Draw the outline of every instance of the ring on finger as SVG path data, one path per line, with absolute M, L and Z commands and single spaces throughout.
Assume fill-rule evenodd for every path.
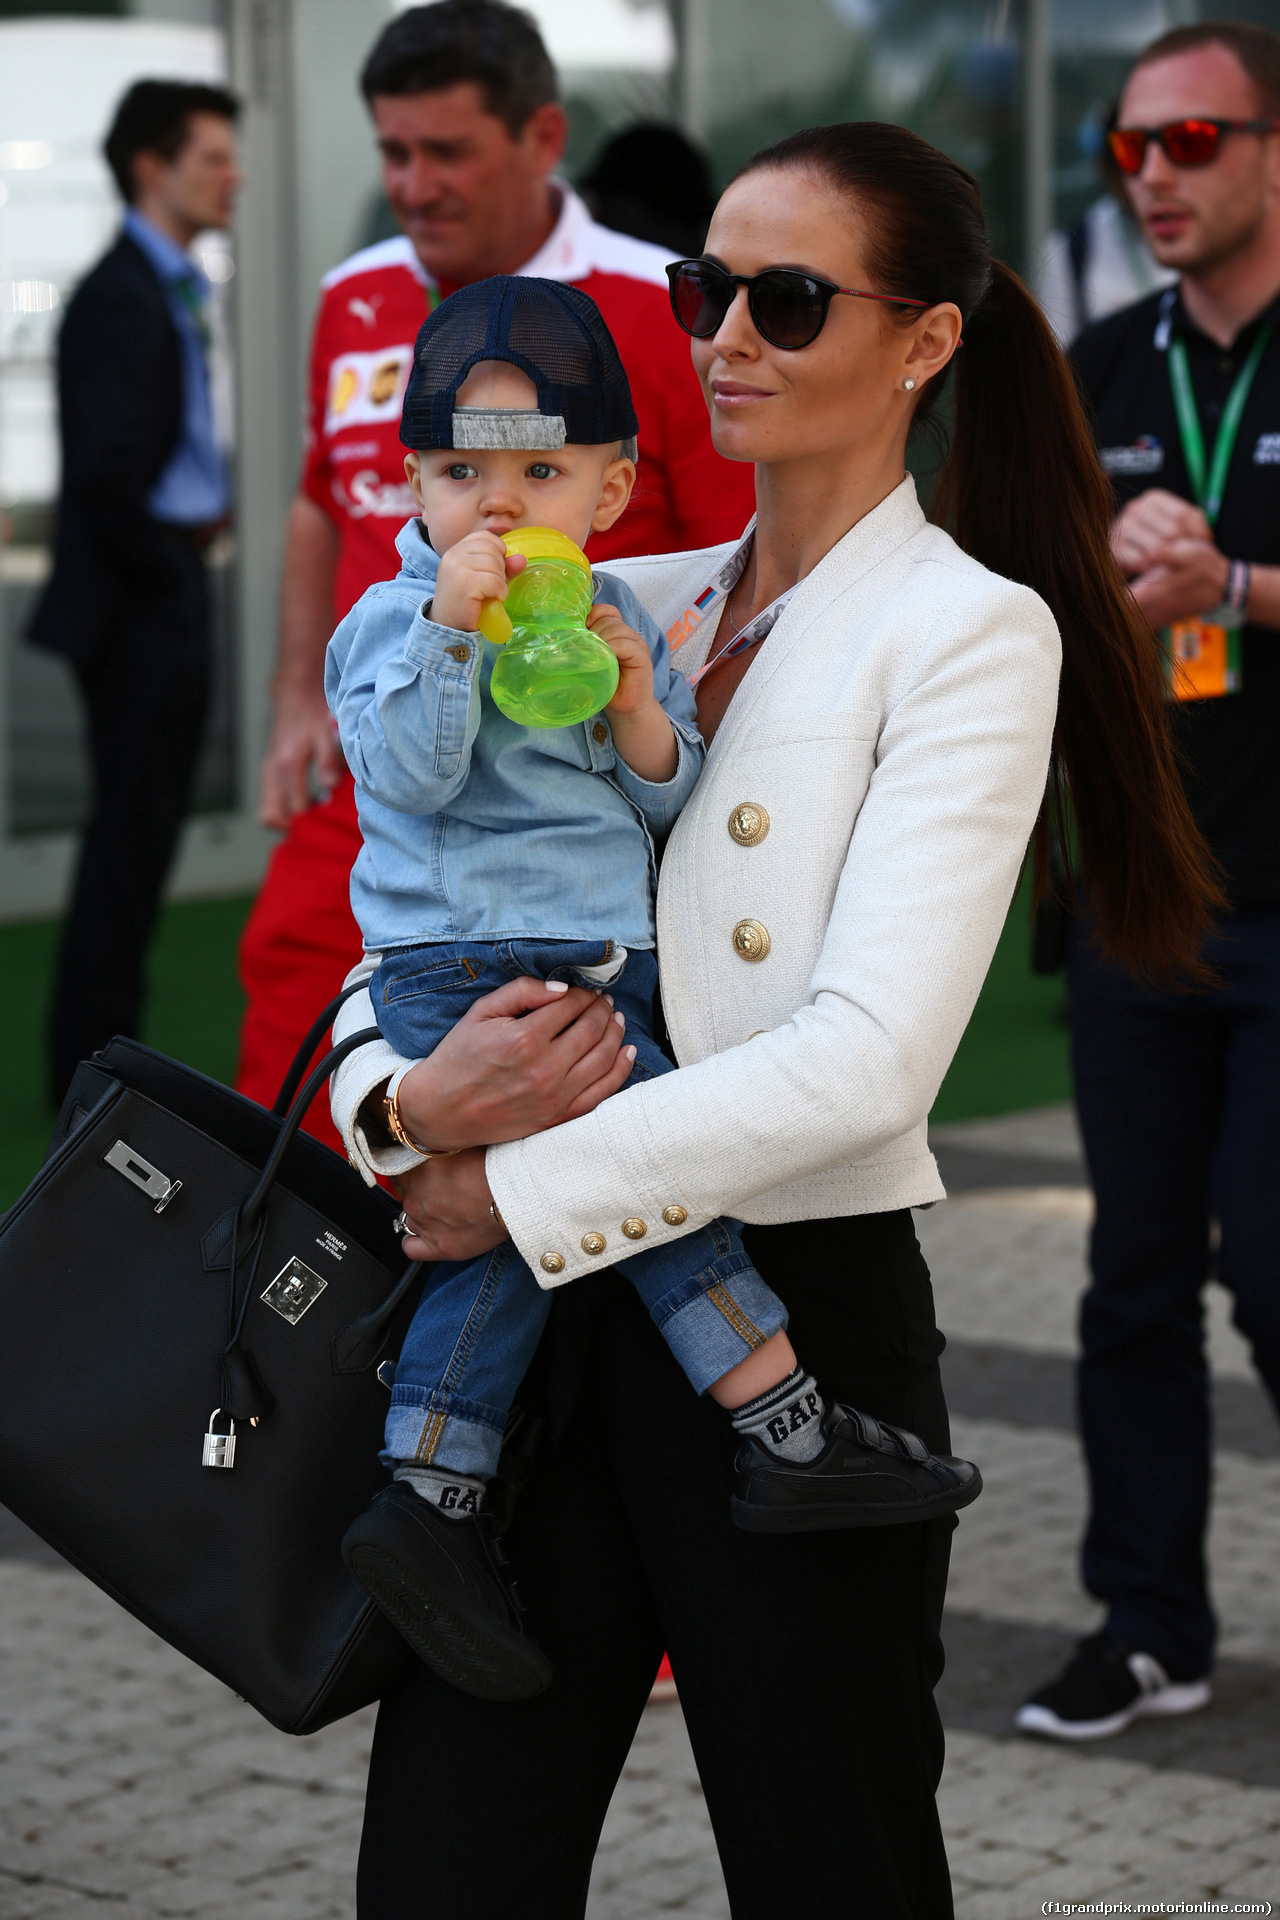
M 393 1231 L 399 1235 L 405 1235 L 413 1232 L 413 1228 L 406 1211 L 402 1210 L 396 1218 L 393 1224 Z

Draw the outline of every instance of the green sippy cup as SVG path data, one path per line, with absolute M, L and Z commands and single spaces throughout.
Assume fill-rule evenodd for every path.
M 535 729 L 574 726 L 605 707 L 617 688 L 620 672 L 615 654 L 584 625 L 594 597 L 590 564 L 573 541 L 554 529 L 526 526 L 502 536 L 507 552 L 525 556 L 526 569 L 509 582 L 506 600 L 486 602 L 479 621 L 479 633 L 501 650 L 491 675 L 490 689 L 495 705 L 512 720 Z

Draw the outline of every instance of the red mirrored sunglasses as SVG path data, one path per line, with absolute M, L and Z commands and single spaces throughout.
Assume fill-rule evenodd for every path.
M 1224 134 L 1235 132 L 1262 134 L 1280 132 L 1280 119 L 1228 120 L 1194 117 L 1152 128 L 1122 127 L 1111 130 L 1106 137 L 1116 165 L 1126 174 L 1137 175 L 1144 164 L 1149 142 L 1156 141 L 1173 164 L 1184 169 L 1208 165 L 1218 156 Z

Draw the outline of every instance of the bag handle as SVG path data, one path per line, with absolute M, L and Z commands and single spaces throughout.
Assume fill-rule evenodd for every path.
M 317 1064 L 297 1092 L 267 1160 L 251 1193 L 233 1214 L 229 1254 L 228 1339 L 222 1354 L 223 1403 L 232 1418 L 254 1420 L 267 1416 L 275 1406 L 274 1396 L 262 1377 L 251 1352 L 240 1345 L 247 1311 L 254 1293 L 258 1267 L 267 1235 L 257 1232 L 283 1161 L 312 1103 L 331 1073 L 346 1057 L 378 1035 L 376 1026 L 358 1030 L 329 1050 Z M 257 1240 L 247 1287 L 237 1305 L 237 1278 L 242 1246 L 247 1251 Z
M 404 1274 L 379 1305 L 351 1321 L 336 1334 L 331 1343 L 331 1358 L 333 1369 L 338 1374 L 364 1371 L 373 1364 L 385 1342 L 390 1321 L 411 1287 L 419 1277 L 422 1263 L 414 1261 L 407 1264 Z
M 357 1030 L 329 1050 L 314 1067 L 294 1096 L 270 1154 L 255 1187 L 240 1209 L 241 1224 L 250 1235 L 254 1232 L 279 1172 L 284 1157 L 297 1134 L 315 1097 L 341 1062 L 358 1049 L 381 1037 L 375 1025 Z
M 307 1066 L 326 1032 L 332 1025 L 339 1009 L 356 993 L 368 987 L 368 980 L 361 980 L 343 989 L 328 1005 L 316 1019 L 303 1040 L 284 1079 L 271 1109 L 274 1116 L 282 1118 L 288 1111 L 301 1084 Z

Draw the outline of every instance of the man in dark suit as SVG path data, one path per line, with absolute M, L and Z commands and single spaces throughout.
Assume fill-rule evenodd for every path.
M 230 500 L 228 468 L 214 432 L 207 357 L 209 284 L 186 250 L 200 231 L 229 226 L 239 180 L 234 128 L 239 103 L 221 88 L 169 81 L 141 81 L 122 100 L 104 150 L 126 205 L 122 234 L 75 292 L 58 341 L 62 479 L 54 571 L 29 627 L 28 639 L 69 659 L 85 699 L 95 793 L 62 942 L 51 1016 L 52 1087 L 59 1101 L 78 1062 L 117 1032 L 135 1032 L 141 1003 L 144 956 L 186 805 L 207 714 L 210 677 L 209 613 L 203 551 L 227 516 Z

